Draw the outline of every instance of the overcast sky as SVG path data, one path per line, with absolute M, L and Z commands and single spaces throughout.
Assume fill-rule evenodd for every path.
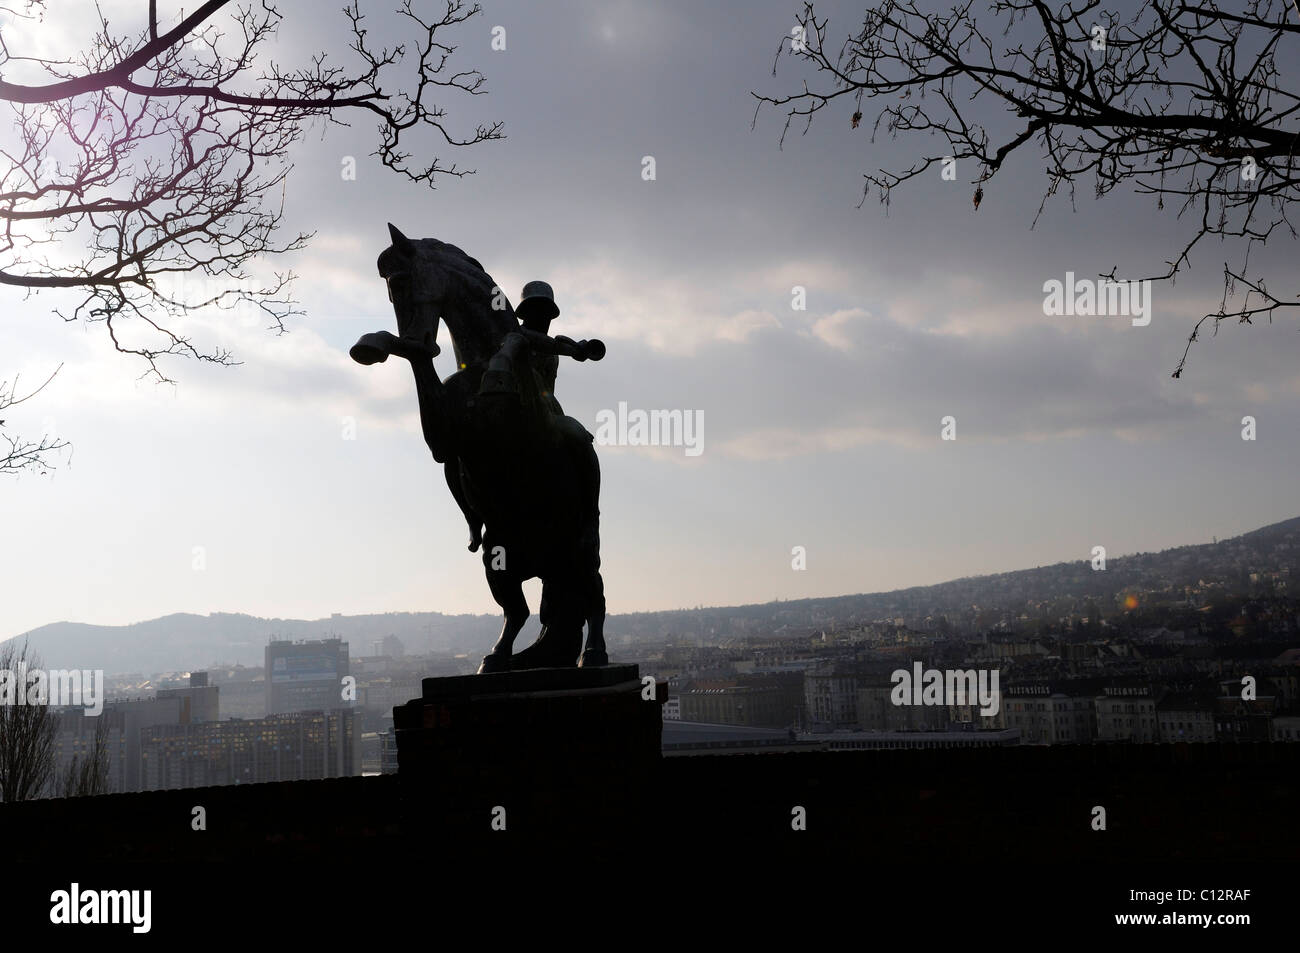
M 969 168 L 897 192 L 888 213 L 872 199 L 858 209 L 863 171 L 910 164 L 927 140 L 870 141 L 870 120 L 851 130 L 847 100 L 777 148 L 783 117 L 767 111 L 752 131 L 753 91 L 794 91 L 804 72 L 787 56 L 772 77 L 772 57 L 801 3 L 483 2 L 484 12 L 460 29 L 458 60 L 485 73 L 489 95 L 447 101 L 452 126 L 502 119 L 507 139 L 444 155 L 478 172 L 430 191 L 401 181 L 371 159 L 373 125 L 317 130 L 298 150 L 286 194 L 286 226 L 318 233 L 291 261 L 305 315 L 278 338 L 251 322 L 199 315 L 187 326 L 199 343 L 231 347 L 242 366 L 168 365 L 175 387 L 139 381 L 140 362 L 114 352 L 102 326 L 67 325 L 49 313 L 59 299 L 6 292 L 0 330 L 0 377 L 33 383 L 64 366 L 45 394 L 8 414 L 7 429 L 34 434 L 51 425 L 76 448 L 52 476 L 27 475 L 0 483 L 0 638 L 60 619 L 119 625 L 181 610 L 314 618 L 334 612 L 495 611 L 460 517 L 419 433 L 412 377 L 402 361 L 361 368 L 346 353 L 359 334 L 395 324 L 374 259 L 388 242 L 385 224 L 460 244 L 516 299 L 524 281 L 549 280 L 562 310 L 553 332 L 607 341 L 603 363 L 561 364 L 556 395 L 592 431 L 598 411 L 619 406 L 703 411 L 704 449 L 603 447 L 602 552 L 609 611 L 620 612 L 876 591 L 1087 557 L 1096 544 L 1115 554 L 1201 542 L 1300 514 L 1294 491 L 1300 454 L 1300 337 L 1294 323 L 1225 328 L 1195 347 L 1184 379 L 1170 380 L 1193 321 L 1218 305 L 1220 269 L 1236 250 L 1207 243 L 1177 286 L 1156 285 L 1151 324 L 1135 328 L 1126 317 L 1045 317 L 1042 283 L 1111 269 L 1151 275 L 1174 252 L 1184 228 L 1139 195 L 1054 203 L 1031 231 L 1045 182 L 1037 153 L 1009 162 L 973 211 Z M 324 4 L 282 2 L 286 20 L 274 56 L 285 66 L 320 48 L 346 55 L 345 22 Z M 38 40 L 52 50 L 76 35 L 71 1 L 50 14 Z M 861 19 L 861 1 L 816 5 L 837 37 Z M 120 25 L 143 19 L 145 3 L 108 4 Z M 1273 284 L 1294 277 L 1294 243 L 1257 260 L 1290 263 Z M 1258 440 L 1241 440 L 1241 417 L 1258 418 Z M 956 417 L 957 440 L 939 439 L 944 415 Z M 490 50 L 495 25 L 506 27 L 507 50 Z M 806 547 L 807 570 L 791 569 L 793 546 Z M 341 178 L 344 156 L 357 157 L 356 181 Z M 807 310 L 792 309 L 793 286 L 806 287 Z M 642 180 L 642 156 L 655 157 L 656 180 Z M 391 4 L 368 4 L 379 30 Z M 204 547 L 206 569 L 193 569 L 194 547 Z M 345 440 L 345 417 L 356 418 L 356 440 Z

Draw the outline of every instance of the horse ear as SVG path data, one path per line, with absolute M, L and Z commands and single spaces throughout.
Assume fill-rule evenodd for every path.
M 413 242 L 397 229 L 392 223 L 388 223 L 388 227 L 393 246 L 402 254 L 409 257 L 414 256 L 416 250 Z

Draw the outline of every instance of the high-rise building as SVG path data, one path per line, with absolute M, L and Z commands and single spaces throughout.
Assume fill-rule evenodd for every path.
M 215 721 L 219 721 L 219 686 L 209 685 L 207 672 L 193 672 L 190 676 L 188 688 L 158 689 L 157 698 L 161 700 L 172 698 L 180 698 L 179 719 L 181 724 Z
M 108 760 L 108 788 L 111 793 L 147 790 L 141 767 L 141 734 L 156 726 L 178 726 L 219 721 L 219 686 L 209 686 L 206 672 L 191 673 L 189 687 L 160 689 L 155 697 L 107 702 L 102 713 L 96 717 L 87 716 L 83 709 L 66 709 L 61 713 L 54 748 L 57 775 L 61 778 L 75 757 L 86 758 L 92 753 L 98 718 L 106 719 L 106 745 Z
M 348 643 L 337 638 L 320 640 L 288 641 L 270 641 L 265 651 L 267 715 L 302 711 L 323 710 L 351 707 L 351 703 L 343 701 L 343 679 L 349 675 Z
M 360 773 L 359 743 L 355 710 L 337 709 L 276 714 L 260 719 L 181 725 L 159 725 L 141 732 L 142 774 L 146 790 L 162 790 L 215 785 L 303 780 L 352 776 Z

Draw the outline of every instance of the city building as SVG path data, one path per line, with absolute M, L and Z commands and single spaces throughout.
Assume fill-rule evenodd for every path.
M 836 662 L 805 671 L 804 678 L 805 704 L 809 727 L 824 730 L 838 728 L 856 728 L 859 722 L 858 709 L 858 691 L 861 686 L 861 676 L 851 664 L 843 662 Z
M 1215 737 L 1217 741 L 1230 743 L 1243 742 L 1266 742 L 1271 740 L 1271 723 L 1277 707 L 1277 698 L 1271 694 L 1264 694 L 1270 687 L 1266 680 L 1256 686 L 1262 690 L 1255 698 L 1243 699 L 1241 695 L 1243 689 L 1240 680 L 1229 680 L 1220 683 L 1220 695 L 1215 698 Z
M 387 774 L 396 774 L 398 770 L 397 743 L 394 728 L 390 727 L 383 731 L 379 732 L 380 746 L 380 773 Z
M 1272 740 L 1276 742 L 1300 742 L 1300 715 L 1287 715 L 1274 718 L 1271 725 Z
M 265 649 L 266 691 L 266 715 L 347 707 L 349 703 L 343 701 L 343 679 L 349 675 L 348 644 L 340 639 L 333 639 L 269 642 Z
M 207 672 L 195 672 L 190 675 L 188 687 L 159 689 L 156 694 L 158 701 L 165 701 L 174 698 L 180 701 L 179 716 L 182 724 L 218 721 L 220 710 L 219 696 L 220 686 L 210 685 Z
M 157 725 L 141 730 L 141 773 L 145 790 L 165 790 L 202 786 L 344 777 L 360 774 L 359 738 L 355 729 L 355 709 L 338 709 L 274 714 L 262 719 L 200 723 Z
M 1214 742 L 1216 732 L 1214 701 L 1196 693 L 1184 692 L 1170 692 L 1157 701 L 1157 709 L 1161 741 L 1165 743 L 1184 742 Z
M 867 732 L 942 731 L 947 725 L 950 710 L 944 706 L 916 705 L 894 705 L 893 700 L 894 689 L 887 677 L 877 676 L 870 679 L 868 684 L 858 689 L 857 696 L 858 727 Z
M 106 718 L 106 748 L 108 756 L 108 792 L 119 793 L 147 790 L 141 767 L 141 734 L 154 726 L 175 726 L 217 721 L 220 716 L 219 686 L 209 685 L 206 671 L 191 673 L 189 686 L 159 690 L 156 697 L 106 702 L 102 713 L 96 717 L 86 716 L 83 708 L 62 709 L 54 745 L 56 777 L 63 777 L 74 757 L 85 757 L 92 752 L 98 718 Z
M 1108 742 L 1156 743 L 1161 739 L 1155 700 L 1151 685 L 1145 681 L 1120 681 L 1104 686 L 1101 693 L 1094 699 L 1097 721 L 1097 741 Z
M 1001 706 L 1004 710 L 1006 729 L 1020 729 L 1023 744 L 1072 744 L 1091 743 L 1095 736 L 1095 699 L 1100 687 L 1095 680 L 1080 679 L 1049 682 L 1011 684 L 1001 692 Z
M 785 728 L 796 724 L 798 692 L 792 695 L 787 686 L 758 678 L 751 678 L 746 680 L 697 680 L 675 696 L 679 709 L 674 719 L 690 722 L 777 728 Z

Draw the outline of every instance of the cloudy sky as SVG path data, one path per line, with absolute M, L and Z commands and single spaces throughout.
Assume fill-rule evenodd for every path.
M 483 2 L 484 10 L 458 32 L 458 59 L 485 72 L 489 95 L 448 101 L 452 125 L 503 120 L 507 139 L 450 155 L 478 174 L 429 190 L 400 181 L 370 158 L 372 124 L 315 131 L 296 152 L 286 195 L 286 226 L 318 234 L 291 262 L 305 316 L 276 338 L 251 321 L 199 314 L 186 326 L 198 343 L 232 348 L 240 367 L 169 364 L 174 387 L 142 381 L 139 361 L 114 353 L 102 326 L 67 325 L 49 313 L 59 299 L 6 293 L 0 329 L 0 377 L 34 383 L 64 365 L 46 393 L 7 415 L 15 433 L 52 429 L 75 446 L 56 473 L 0 483 L 0 638 L 60 619 L 120 625 L 174 611 L 227 611 L 297 618 L 393 610 L 494 611 L 477 557 L 465 552 L 465 527 L 419 434 L 412 379 L 401 361 L 361 368 L 346 356 L 358 334 L 395 325 L 374 261 L 387 242 L 385 223 L 461 245 L 512 295 L 530 278 L 551 281 L 563 312 L 554 332 L 606 340 L 609 356 L 599 364 L 562 363 L 556 392 L 568 412 L 595 430 L 597 412 L 619 405 L 703 412 L 704 453 L 689 457 L 682 448 L 601 447 L 603 568 L 611 613 L 883 590 L 1087 557 L 1095 544 L 1117 554 L 1206 541 L 1300 514 L 1294 490 L 1300 451 L 1300 337 L 1294 324 L 1229 327 L 1195 347 L 1183 380 L 1170 379 L 1194 319 L 1217 306 L 1222 265 L 1236 250 L 1207 243 L 1177 286 L 1156 285 L 1152 319 L 1044 316 L 1042 283 L 1070 271 L 1156 273 L 1186 231 L 1139 195 L 1054 203 L 1031 231 L 1045 182 L 1036 153 L 1009 162 L 973 211 L 969 170 L 897 192 L 888 213 L 872 199 L 858 209 L 863 171 L 910 164 L 927 141 L 871 142 L 869 124 L 851 130 L 847 100 L 778 148 L 782 115 L 764 111 L 751 131 L 755 92 L 794 91 L 804 72 L 787 56 L 772 76 L 773 53 L 801 5 L 793 2 Z M 306 0 L 286 1 L 277 62 L 304 62 L 314 48 L 346 57 L 345 22 Z M 73 3 L 59 4 L 33 40 L 49 50 L 77 35 Z M 861 19 L 860 1 L 817 5 L 837 37 Z M 143 19 L 144 2 L 108 4 L 119 26 Z M 1258 440 L 1241 440 L 1241 417 L 1258 418 Z M 1256 260 L 1294 263 L 1294 243 Z M 943 416 L 956 417 L 957 440 L 940 440 Z M 806 547 L 807 570 L 791 569 L 793 546 Z M 489 48 L 496 25 L 506 27 L 506 51 Z M 792 309 L 793 286 L 806 287 L 806 311 Z M 357 157 L 356 181 L 341 178 L 345 156 Z M 656 180 L 642 180 L 642 157 L 655 157 Z M 381 27 L 390 4 L 368 4 Z

